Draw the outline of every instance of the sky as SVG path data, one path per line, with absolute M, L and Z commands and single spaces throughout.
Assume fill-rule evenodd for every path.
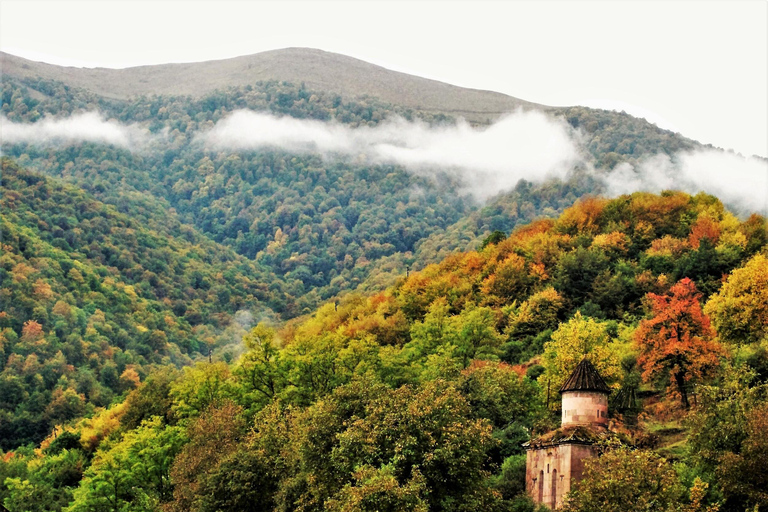
M 748 155 L 768 156 L 768 1 L 554 1 L 451 1 L 278 1 L 84 1 L 0 0 L 0 49 L 19 56 L 60 65 L 115 68 L 173 62 L 192 62 L 233 57 L 286 47 L 310 47 L 344 54 L 395 70 L 467 87 L 497 91 L 530 101 L 550 105 L 579 105 L 622 110 L 694 139 Z

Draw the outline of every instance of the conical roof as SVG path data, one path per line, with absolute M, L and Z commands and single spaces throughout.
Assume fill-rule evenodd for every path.
M 595 391 L 609 393 L 610 389 L 605 382 L 593 364 L 588 359 L 584 358 L 576 367 L 570 376 L 560 389 L 560 393 L 571 391 Z

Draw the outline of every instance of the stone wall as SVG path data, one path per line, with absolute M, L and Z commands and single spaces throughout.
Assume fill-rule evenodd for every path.
M 567 391 L 562 394 L 562 417 L 561 426 L 574 425 L 587 425 L 599 427 L 607 427 L 608 423 L 608 401 L 607 394 L 599 392 L 583 391 Z
M 571 444 L 561 444 L 553 446 L 528 450 L 527 455 L 526 478 L 526 488 L 535 501 L 554 509 L 562 506 L 564 498 L 571 489 L 573 484 L 581 479 L 583 472 L 585 459 L 596 455 L 596 449 L 593 445 Z

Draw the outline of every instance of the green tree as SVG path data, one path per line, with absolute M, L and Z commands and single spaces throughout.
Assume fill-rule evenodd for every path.
M 561 324 L 552 335 L 551 341 L 545 343 L 542 364 L 545 370 L 538 380 L 543 389 L 549 389 L 552 397 L 557 392 L 579 362 L 586 356 L 598 370 L 603 378 L 608 382 L 616 381 L 620 375 L 620 366 L 616 348 L 611 345 L 611 341 L 606 324 L 584 316 L 578 311 L 568 322 Z
M 575 249 L 561 254 L 554 270 L 554 287 L 577 307 L 588 301 L 597 278 L 608 266 L 609 260 L 601 249 L 587 249 L 580 246 Z
M 99 450 L 79 486 L 74 492 L 73 501 L 65 511 L 70 512 L 90 512 L 94 510 L 136 512 L 148 512 L 157 510 L 160 504 L 169 502 L 172 498 L 173 489 L 170 478 L 171 463 L 186 439 L 180 427 L 164 426 L 158 416 L 146 421 L 137 429 L 127 432 L 116 442 Z
M 226 362 L 216 362 L 214 363 L 199 363 L 192 367 L 185 367 L 182 377 L 172 382 L 169 393 L 173 401 L 172 410 L 177 417 L 182 418 L 196 416 L 208 407 L 222 403 L 228 400 L 238 401 L 240 389 Z
M 600 457 L 585 460 L 583 479 L 576 484 L 575 489 L 569 495 L 563 507 L 564 512 L 646 512 L 650 510 L 661 512 L 676 512 L 684 495 L 684 490 L 672 465 L 655 453 L 645 450 L 634 450 L 624 447 L 620 447 L 607 452 Z
M 348 474 L 356 468 L 367 465 L 373 468 L 390 467 L 389 471 L 401 485 L 407 486 L 420 474 L 429 490 L 427 498 L 430 510 L 441 511 L 460 510 L 488 506 L 494 499 L 487 489 L 485 465 L 488 451 L 494 444 L 491 425 L 485 420 L 471 418 L 471 411 L 465 398 L 453 387 L 443 381 L 434 381 L 417 388 L 406 386 L 381 394 L 365 405 L 365 417 L 350 423 L 347 429 L 338 435 L 338 448 L 334 450 L 332 456 L 334 463 Z
M 405 484 L 401 484 L 398 480 L 391 465 L 385 465 L 379 468 L 375 468 L 368 466 L 361 467 L 353 473 L 354 483 L 348 484 L 332 499 L 328 501 L 327 510 L 337 512 L 429 512 L 427 499 L 428 490 L 423 477 L 418 470 L 414 470 L 413 475 Z
M 240 358 L 234 372 L 245 389 L 250 399 L 256 403 L 266 403 L 279 395 L 287 384 L 284 368 L 281 359 L 281 353 L 274 339 L 275 334 L 273 330 L 260 323 L 242 338 L 247 351 Z
M 753 371 L 744 367 L 726 367 L 723 379 L 719 386 L 700 386 L 698 404 L 687 420 L 690 430 L 687 447 L 691 464 L 706 477 L 723 496 L 722 510 L 727 512 L 753 509 L 757 505 L 760 511 L 766 504 L 764 472 L 759 467 L 765 456 L 765 436 L 766 408 L 768 404 L 768 385 L 757 382 Z
M 55 453 L 48 453 L 45 458 L 31 457 L 27 462 L 26 474 L 22 477 L 11 477 L 4 480 L 7 493 L 4 503 L 9 512 L 50 512 L 59 511 L 70 503 L 74 491 L 82 477 L 84 467 L 88 464 L 85 455 L 80 449 L 65 449 Z
M 507 234 L 504 232 L 499 230 L 495 230 L 482 241 L 479 248 L 481 250 L 490 245 L 495 245 L 507 238 Z

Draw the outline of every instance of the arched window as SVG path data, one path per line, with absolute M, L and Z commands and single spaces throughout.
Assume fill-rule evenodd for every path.
M 544 472 L 542 469 L 540 472 L 539 483 L 538 494 L 538 498 L 537 502 L 539 503 L 543 503 L 544 493 Z
M 558 477 L 556 468 L 552 472 L 551 498 L 551 508 L 554 509 L 556 508 L 557 500 L 557 479 Z

